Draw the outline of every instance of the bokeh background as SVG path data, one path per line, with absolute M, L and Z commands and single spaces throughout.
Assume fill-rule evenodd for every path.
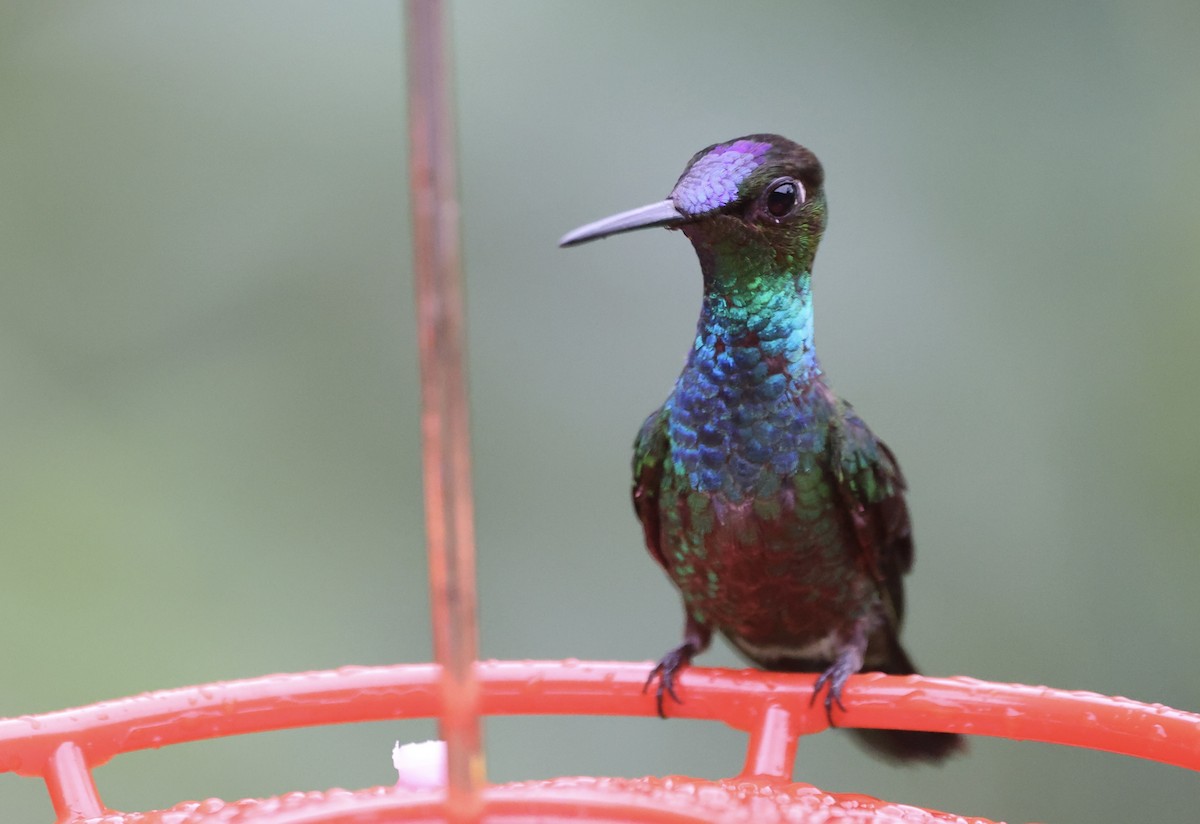
M 650 231 L 562 252 L 555 240 L 574 225 L 664 196 L 695 149 L 748 132 L 777 131 L 811 146 L 826 163 L 832 222 L 815 267 L 818 343 L 830 378 L 902 458 L 919 542 L 906 638 L 925 671 L 1084 689 L 1199 710 L 1200 330 L 1200 6 L 1191 0 L 1031 3 L 458 2 L 453 3 L 468 291 L 483 653 L 489 657 L 653 659 L 677 642 L 682 613 L 670 585 L 645 553 L 627 498 L 632 435 L 669 389 L 689 345 L 699 298 L 698 268 L 682 236 Z M 0 716 L 44 711 L 152 689 L 274 672 L 431 658 L 419 479 L 418 406 L 406 181 L 402 22 L 396 2 L 6 2 L 0 11 Z M 875 762 L 834 732 L 803 740 L 795 776 L 821 786 L 1011 821 L 1100 822 L 1192 819 L 1200 796 L 1196 774 L 1100 753 L 985 739 L 945 769 L 899 769 Z M 96 773 L 106 802 L 140 810 L 188 799 L 391 782 L 391 742 L 431 736 L 432 723 L 405 722 L 224 740 L 124 756 Z M 581 773 L 729 775 L 741 766 L 742 736 L 713 723 L 545 718 L 492 720 L 486 734 L 493 780 Z M 50 820 L 40 784 L 0 774 L 0 817 L 7 821 Z M 736 665 L 720 643 L 701 662 Z

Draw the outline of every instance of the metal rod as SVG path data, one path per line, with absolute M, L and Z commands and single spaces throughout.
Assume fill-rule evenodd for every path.
M 421 384 L 425 513 L 430 572 L 435 659 L 442 665 L 442 706 L 439 732 L 447 744 L 447 815 L 454 822 L 476 821 L 481 813 L 480 789 L 485 781 L 479 717 L 480 693 L 475 671 L 477 638 L 473 515 L 465 356 L 465 328 L 460 255 L 454 133 L 444 4 L 439 0 L 408 0 L 406 17 L 412 217 Z

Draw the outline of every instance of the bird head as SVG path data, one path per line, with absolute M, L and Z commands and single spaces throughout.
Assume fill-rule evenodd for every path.
M 559 241 L 563 248 L 626 231 L 657 226 L 681 230 L 692 241 L 706 271 L 728 256 L 760 266 L 808 269 L 825 225 L 824 173 L 815 155 L 804 147 L 778 135 L 754 134 L 706 147 L 692 157 L 667 199 L 596 221 L 570 232 Z

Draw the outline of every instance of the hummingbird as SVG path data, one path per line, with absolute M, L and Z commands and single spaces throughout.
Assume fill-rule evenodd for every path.
M 818 673 L 812 700 L 822 695 L 831 724 L 848 677 L 864 669 L 898 675 L 917 673 L 899 638 L 904 609 L 903 576 L 912 569 L 914 548 L 903 475 L 893 453 L 828 385 L 814 348 L 811 272 L 827 217 L 823 166 L 809 149 L 775 134 L 753 134 L 707 147 L 694 155 L 666 199 L 602 219 L 569 232 L 559 243 L 563 248 L 639 228 L 660 227 L 681 231 L 693 244 L 703 276 L 703 298 L 696 334 L 683 369 L 665 403 L 647 418 L 635 440 L 632 498 L 648 550 L 681 593 L 685 617 L 683 641 L 660 659 L 646 684 L 657 682 L 657 709 L 665 717 L 664 696 L 680 701 L 674 688 L 677 675 L 720 633 L 749 661 L 766 670 Z M 894 730 L 852 730 L 876 754 L 898 761 L 940 761 L 965 745 L 957 734 Z

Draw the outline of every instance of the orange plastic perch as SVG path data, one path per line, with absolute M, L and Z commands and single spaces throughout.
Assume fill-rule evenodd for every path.
M 120 753 L 221 736 L 336 723 L 436 716 L 440 712 L 439 669 L 436 665 L 402 665 L 280 675 L 154 692 L 75 709 L 0 720 L 0 770 L 44 778 L 61 821 L 105 815 L 90 772 Z M 847 712 L 835 711 L 834 724 L 844 727 L 885 727 L 958 732 L 1105 750 L 1200 771 L 1200 715 L 1098 694 L 957 678 L 868 675 L 852 676 L 843 696 Z M 671 706 L 673 717 L 719 720 L 750 734 L 746 759 L 739 782 L 691 782 L 759 797 L 745 788 L 770 783 L 775 804 L 783 787 L 804 787 L 789 783 L 799 736 L 824 730 L 828 725 L 822 705 L 809 706 L 815 676 L 691 667 L 684 672 L 677 688 L 684 703 Z M 654 700 L 642 690 L 650 664 L 561 661 L 482 662 L 477 665 L 484 714 L 654 715 Z M 528 787 L 546 805 L 561 796 L 595 798 L 630 788 L 614 779 L 573 779 L 569 791 L 553 781 L 491 788 L 484 794 L 488 814 L 498 814 Z M 403 807 L 419 820 L 439 796 L 348 793 L 337 803 L 388 808 L 394 818 Z M 695 820 L 667 802 L 676 817 L 643 817 L 626 820 Z M 673 798 L 684 779 L 674 779 L 677 788 L 668 793 L 658 786 L 658 800 Z M 855 809 L 867 811 L 857 795 Z M 648 801 L 645 790 L 633 794 Z

